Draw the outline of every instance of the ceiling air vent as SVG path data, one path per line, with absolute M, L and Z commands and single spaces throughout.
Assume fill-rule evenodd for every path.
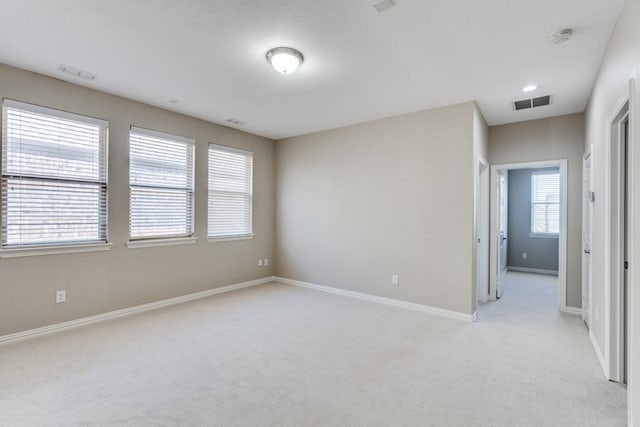
M 532 102 L 533 104 L 533 108 L 543 106 L 549 105 L 550 103 L 550 98 L 552 98 L 549 95 L 540 97 L 536 98 L 533 98 Z
M 232 125 L 241 126 L 246 124 L 248 122 L 232 118 L 230 118 L 226 120 L 226 122 L 232 124 Z
M 546 96 L 538 97 L 537 98 L 515 101 L 513 104 L 516 111 L 550 105 L 551 98 L 550 94 Z

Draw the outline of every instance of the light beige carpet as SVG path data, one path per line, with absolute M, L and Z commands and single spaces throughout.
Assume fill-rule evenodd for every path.
M 264 285 L 35 339 L 0 346 L 0 426 L 564 426 L 623 426 L 625 422 L 625 389 L 604 379 L 580 318 L 559 313 L 554 307 L 556 294 L 553 279 L 512 273 L 503 300 L 481 306 L 479 322 L 473 324 L 325 293 L 278 284 Z

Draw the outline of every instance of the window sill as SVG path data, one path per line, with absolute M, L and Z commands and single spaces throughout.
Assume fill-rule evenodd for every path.
M 529 233 L 530 238 L 538 238 L 555 239 L 559 239 L 559 234 L 543 233 Z
M 226 236 L 208 237 L 206 241 L 210 243 L 215 242 L 233 241 L 242 240 L 248 240 L 253 239 L 255 235 L 253 234 L 248 234 L 244 235 L 232 235 Z
M 128 241 L 126 244 L 127 247 L 133 249 L 142 248 L 157 247 L 168 246 L 183 245 L 192 244 L 196 243 L 198 239 L 195 237 L 186 237 L 182 238 L 166 238 L 156 239 L 140 240 Z
M 112 243 L 97 243 L 95 244 L 83 244 L 63 246 L 45 246 L 22 248 L 12 248 L 0 250 L 0 258 L 10 258 L 34 256 L 51 255 L 77 253 L 90 252 L 107 251 L 111 249 Z

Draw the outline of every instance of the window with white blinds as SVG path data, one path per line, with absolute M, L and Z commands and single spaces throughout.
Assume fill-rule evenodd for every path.
M 531 233 L 535 234 L 558 235 L 560 223 L 560 176 L 558 172 L 539 172 L 531 174 Z
M 2 249 L 98 243 L 107 243 L 107 150 L 108 122 L 88 117 L 5 99 L 3 106 L 2 161 L 1 201 L 2 209 Z
M 193 236 L 194 188 L 194 141 L 190 139 L 139 128 L 132 127 L 130 133 L 130 240 L 187 237 Z
M 213 238 L 238 237 L 250 237 L 252 233 L 252 200 L 253 178 L 253 153 L 248 151 L 233 148 L 210 143 L 208 153 L 208 237 Z

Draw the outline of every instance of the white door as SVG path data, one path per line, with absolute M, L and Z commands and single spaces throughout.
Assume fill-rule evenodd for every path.
M 590 278 L 591 234 L 591 222 L 593 205 L 591 183 L 591 156 L 589 152 L 583 159 L 583 193 L 582 197 L 583 201 L 582 214 L 582 247 L 583 251 L 582 256 L 582 317 L 589 328 L 590 322 Z
M 498 173 L 497 192 L 498 212 L 498 231 L 497 235 L 498 239 L 497 246 L 498 246 L 497 255 L 497 266 L 498 270 L 496 276 L 496 298 L 500 298 L 504 290 L 504 274 L 506 273 L 507 261 L 508 229 L 507 223 L 508 213 L 508 183 L 507 179 L 508 175 L 508 170 L 500 170 Z

